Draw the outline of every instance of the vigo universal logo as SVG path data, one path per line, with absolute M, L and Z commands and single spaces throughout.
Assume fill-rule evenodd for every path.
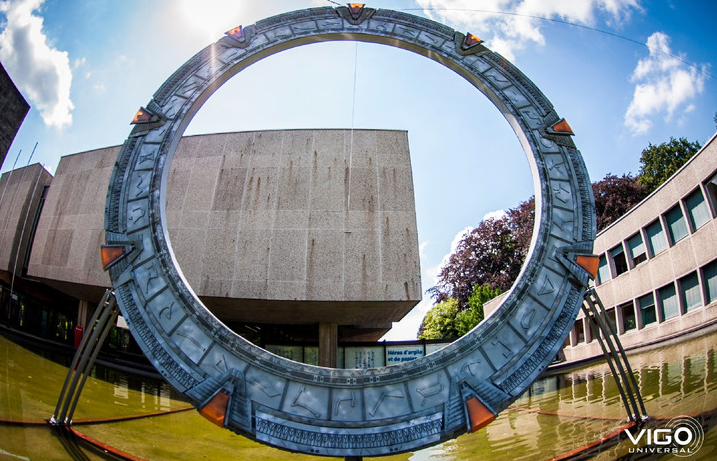
M 643 428 L 634 435 L 628 429 L 624 431 L 634 446 L 629 449 L 630 453 L 672 454 L 679 457 L 686 457 L 695 454 L 702 446 L 704 439 L 704 432 L 702 427 L 696 419 L 688 416 L 678 416 L 669 420 L 663 428 Z

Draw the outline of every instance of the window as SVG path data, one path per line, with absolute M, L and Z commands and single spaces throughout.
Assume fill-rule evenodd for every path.
M 585 342 L 585 334 L 583 320 L 581 319 L 577 319 L 574 325 L 575 335 L 575 344 L 581 343 Z
M 694 231 L 710 221 L 710 215 L 708 207 L 705 201 L 701 191 L 698 187 L 695 191 L 685 198 L 685 205 L 688 212 L 691 225 Z
M 611 308 L 606 310 L 606 319 L 609 325 L 609 327 L 612 331 L 617 333 L 616 328 L 616 312 L 614 308 Z
M 679 204 L 668 211 L 665 215 L 665 217 L 672 244 L 676 243 L 688 235 L 688 231 L 686 222 Z
M 654 221 L 654 222 L 647 226 L 646 231 L 648 239 L 651 255 L 654 256 L 664 250 L 667 246 L 667 244 L 664 232 L 661 223 L 659 219 Z
M 648 294 L 638 298 L 638 303 L 640 310 L 642 322 L 643 327 L 656 322 L 656 316 L 654 299 L 652 293 Z
M 638 231 L 638 233 L 629 238 L 627 242 L 630 253 L 630 256 L 633 262 L 634 266 L 636 266 L 643 262 L 647 259 L 646 251 L 645 246 L 641 235 Z
M 682 278 L 681 278 L 679 282 L 681 299 L 685 314 L 686 313 L 702 305 L 702 299 L 698 276 L 696 272 L 694 272 Z
M 598 284 L 603 283 L 611 278 L 610 273 L 609 265 L 607 264 L 607 260 L 604 254 L 599 257 L 598 278 Z
M 658 294 L 660 301 L 660 308 L 663 321 L 679 315 L 679 303 L 674 284 L 674 282 L 659 289 Z
M 636 329 L 637 325 L 636 321 L 634 305 L 633 302 L 629 302 L 620 306 L 619 307 L 621 313 L 622 321 L 622 333 L 632 330 Z
M 705 287 L 706 300 L 708 304 L 717 300 L 717 259 L 703 267 L 703 275 Z
M 624 251 L 622 245 L 619 245 L 610 250 L 610 254 L 614 264 L 615 272 L 615 276 L 618 276 L 623 273 L 627 271 L 628 267 Z
M 712 207 L 713 215 L 717 215 L 717 175 L 714 175 L 710 180 L 705 183 L 705 190 L 707 194 L 707 197 Z

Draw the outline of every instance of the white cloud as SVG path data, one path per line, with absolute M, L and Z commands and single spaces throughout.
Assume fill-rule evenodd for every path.
M 413 340 L 417 338 L 418 330 L 422 321 L 426 314 L 433 306 L 433 300 L 430 296 L 424 295 L 423 299 L 399 322 L 394 322 L 392 329 L 381 339 L 388 341 Z M 423 287 L 434 287 L 437 283 L 440 270 L 450 257 L 456 250 L 458 245 L 467 232 L 473 231 L 473 227 L 466 227 L 455 235 L 451 243 L 450 250 L 442 259 L 439 265 L 428 265 L 425 249 L 429 242 L 422 242 L 419 246 L 419 254 L 423 270 L 422 279 Z
M 106 91 L 106 86 L 102 83 L 97 83 L 93 85 L 93 89 L 96 93 L 101 94 L 105 93 Z
M 419 255 L 421 259 L 424 259 L 426 256 L 425 250 L 428 245 L 428 241 L 423 241 L 419 246 Z
M 471 232 L 475 228 L 470 226 L 466 226 L 463 230 L 459 231 L 454 237 L 451 243 L 450 249 L 450 253 L 442 259 L 447 260 L 450 255 L 456 251 L 459 244 L 467 234 Z
M 380 339 L 387 341 L 397 341 L 416 340 L 420 326 L 426 314 L 433 306 L 432 299 L 424 297 L 401 321 L 393 323 L 393 327 Z
M 625 124 L 634 135 L 645 134 L 652 126 L 652 117 L 662 114 L 668 122 L 693 110 L 695 106 L 689 102 L 704 91 L 705 74 L 694 67 L 687 67 L 681 59 L 674 56 L 670 48 L 670 37 L 661 32 L 655 32 L 647 39 L 647 46 L 649 50 L 649 56 L 639 61 L 631 77 L 631 81 L 635 83 L 635 88 L 632 100 L 626 111 L 624 118 Z
M 423 299 L 402 319 L 398 322 L 394 322 L 392 328 L 381 340 L 391 341 L 412 340 L 416 339 L 420 325 L 427 312 L 433 307 L 433 298 L 424 294 Z M 467 233 L 473 230 L 473 227 L 466 227 L 455 235 L 451 243 L 450 250 L 442 259 L 439 265 L 428 265 L 426 252 L 424 252 L 429 242 L 422 242 L 419 246 L 419 256 L 423 270 L 422 279 L 422 283 L 423 287 L 432 287 L 436 285 L 438 281 L 438 274 L 443 265 L 447 262 L 451 254 L 455 252 L 459 243 Z
M 546 42 L 540 28 L 545 22 L 539 18 L 559 19 L 570 22 L 587 25 L 594 24 L 596 12 L 606 13 L 612 21 L 619 21 L 628 16 L 632 9 L 639 9 L 638 0 L 555 0 L 548 2 L 541 0 L 483 0 L 479 4 L 473 0 L 417 0 L 418 4 L 424 8 L 424 13 L 434 19 L 466 32 L 471 32 L 486 41 L 486 46 L 512 61 L 516 60 L 514 53 L 534 44 L 542 45 Z
M 503 218 L 507 216 L 507 214 L 504 210 L 500 209 L 501 210 L 497 210 L 486 213 L 483 217 L 483 221 L 490 219 L 498 220 Z
M 13 78 L 15 83 L 35 108 L 39 110 L 46 125 L 60 128 L 71 125 L 73 104 L 70 98 L 70 91 L 72 76 L 67 52 L 57 50 L 50 46 L 42 30 L 43 18 L 33 14 L 41 5 L 44 0 L 11 0 L 0 3 L 0 12 L 6 16 L 5 28 L 0 35 L 0 60 Z

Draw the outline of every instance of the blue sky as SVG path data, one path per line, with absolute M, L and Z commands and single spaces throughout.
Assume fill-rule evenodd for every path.
M 408 52 L 371 44 L 342 42 L 317 44 L 293 49 L 263 60 L 234 77 L 207 102 L 187 130 L 187 134 L 275 128 L 387 128 L 408 130 L 412 159 L 424 290 L 435 284 L 434 275 L 458 234 L 476 225 L 489 213 L 514 207 L 534 193 L 528 165 L 514 133 L 488 100 L 461 78 L 436 63 Z M 366 6 L 401 10 L 430 18 L 482 38 L 487 46 L 513 61 L 541 89 L 571 125 L 593 181 L 610 174 L 637 173 L 641 149 L 679 136 L 704 143 L 714 134 L 717 105 L 717 53 L 713 42 L 717 3 L 713 1 L 574 0 L 545 2 L 537 0 L 378 0 Z M 330 1 L 140 0 L 0 0 L 0 60 L 32 107 L 8 153 L 2 171 L 27 164 L 35 142 L 39 143 L 32 159 L 54 172 L 60 156 L 122 143 L 130 132 L 129 120 L 171 73 L 199 50 L 222 36 L 225 31 L 279 13 L 314 6 L 333 6 Z M 425 299 L 387 339 L 411 339 L 430 302 Z

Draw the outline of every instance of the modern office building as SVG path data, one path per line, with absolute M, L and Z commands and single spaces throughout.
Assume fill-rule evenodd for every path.
M 600 256 L 595 291 L 605 307 L 609 320 L 625 349 L 637 349 L 687 335 L 706 332 L 717 327 L 717 134 L 678 171 L 650 195 L 608 227 L 597 234 L 593 252 Z M 563 349 L 564 361 L 577 362 L 602 356 L 602 350 L 588 319 L 580 312 Z M 505 294 L 484 304 L 486 317 L 498 308 Z
M 595 290 L 607 310 L 608 317 L 626 350 L 641 347 L 717 327 L 717 134 L 678 171 L 650 195 L 615 222 L 597 235 L 593 252 L 601 256 Z M 564 349 L 565 357 L 569 362 L 600 356 L 602 352 L 583 312 L 578 317 Z

